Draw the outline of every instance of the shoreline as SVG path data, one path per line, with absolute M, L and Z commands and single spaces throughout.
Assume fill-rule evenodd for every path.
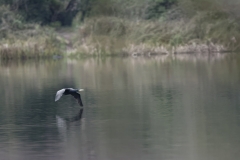
M 226 23 L 226 21 L 222 20 L 215 25 L 216 22 L 204 22 L 201 29 L 198 28 L 198 16 L 191 19 L 164 20 L 159 22 L 142 20 L 136 21 L 113 17 L 92 17 L 82 24 L 78 26 L 69 28 L 63 28 L 44 27 L 37 25 L 33 26 L 31 30 L 30 29 L 22 30 L 20 35 L 15 36 L 14 31 L 9 34 L 6 38 L 0 41 L 0 59 L 17 59 L 56 57 L 60 56 L 67 57 L 101 56 L 122 55 L 129 55 L 133 56 L 142 55 L 160 55 L 183 54 L 208 54 L 212 56 L 227 52 L 235 52 L 239 50 L 240 46 L 237 41 L 240 37 L 240 33 L 236 29 L 230 32 L 224 32 L 224 34 L 219 34 L 220 32 L 232 24 L 226 24 L 219 29 L 219 23 Z M 199 19 L 204 19 L 206 14 L 202 14 Z M 31 33 L 26 35 L 23 33 Z
M 212 44 L 211 46 L 206 44 L 197 44 L 183 45 L 175 47 L 169 46 L 155 46 L 151 47 L 150 45 L 146 44 L 135 45 L 133 44 L 123 48 L 120 51 L 114 52 L 107 51 L 107 53 L 104 53 L 105 51 L 98 50 L 97 48 L 89 48 L 85 44 L 85 48 L 83 50 L 79 50 L 76 48 L 66 46 L 62 47 L 66 49 L 59 50 L 55 48 L 44 50 L 44 46 L 37 46 L 36 44 L 30 45 L 23 47 L 15 44 L 8 46 L 8 44 L 0 45 L 0 49 L 1 59 L 23 59 L 46 58 L 50 57 L 54 58 L 63 57 L 84 57 L 107 56 L 135 56 L 147 56 L 170 55 L 183 55 L 181 54 L 188 55 L 209 55 L 214 56 L 220 54 L 236 52 L 236 51 L 227 50 L 227 49 L 220 45 L 216 45 Z

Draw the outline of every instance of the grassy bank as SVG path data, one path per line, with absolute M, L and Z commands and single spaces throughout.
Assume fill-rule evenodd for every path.
M 56 54 L 62 54 L 62 49 L 64 46 L 62 40 L 58 38 L 53 28 L 49 27 L 42 27 L 38 24 L 32 23 L 26 23 L 21 16 L 17 14 L 10 10 L 8 6 L 0 6 L 0 18 L 1 16 L 0 25 L 0 55 L 1 59 L 25 58 L 47 57 L 52 56 Z
M 30 30 L 30 28 L 22 30 L 16 31 L 6 31 L 5 36 L 0 41 L 0 57 L 3 59 L 27 58 L 29 58 L 51 57 L 55 55 L 62 55 L 63 53 L 64 46 L 64 42 L 60 39 L 57 37 L 57 35 L 53 29 L 49 28 L 44 28 L 40 27 L 37 25 L 33 25 L 33 26 Z
M 212 15 L 207 12 L 202 12 L 190 18 L 185 17 L 173 19 L 170 17 L 172 13 L 170 13 L 160 20 L 131 20 L 112 17 L 100 17 L 89 19 L 84 25 L 80 27 L 78 37 L 75 44 L 76 48 L 76 51 L 100 54 L 112 54 L 116 53 L 139 54 L 158 54 L 181 53 L 210 53 L 212 54 L 229 51 L 235 51 L 240 49 L 238 41 L 240 38 L 240 26 L 234 20 L 224 16 L 215 18 L 216 15 Z
M 135 19 L 106 16 L 90 17 L 83 24 L 77 25 L 74 29 L 66 30 L 61 29 L 56 30 L 56 27 L 43 27 L 37 24 L 31 24 L 22 22 L 20 18 L 15 15 L 5 8 L 0 8 L 0 13 L 3 17 L 0 30 L 0 57 L 4 59 L 21 58 L 51 57 L 55 55 L 61 55 L 73 57 L 84 56 L 123 54 L 133 55 L 178 54 L 185 53 L 212 54 L 212 55 L 228 51 L 236 51 L 240 49 L 238 40 L 240 39 L 240 26 L 237 21 L 226 14 L 218 12 L 201 11 L 192 16 L 185 16 L 179 8 L 173 9 L 163 14 L 161 18 L 148 20 L 140 19 Z

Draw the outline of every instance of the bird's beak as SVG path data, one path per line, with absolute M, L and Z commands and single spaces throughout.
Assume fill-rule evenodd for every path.
M 84 91 L 84 89 L 80 89 L 78 90 L 79 92 Z

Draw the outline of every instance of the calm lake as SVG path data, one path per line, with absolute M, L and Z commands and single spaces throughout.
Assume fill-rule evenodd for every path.
M 236 55 L 229 55 L 224 57 L 194 57 L 188 55 L 176 57 L 124 57 L 90 58 L 79 60 L 64 59 L 54 60 L 0 61 L 0 87 L 1 91 L 0 102 L 0 160 L 7 160 L 238 160 L 240 156 L 240 57 Z M 72 96 L 63 96 L 58 102 L 54 101 L 56 92 L 65 87 L 82 88 L 86 90 L 81 95 L 84 106 L 83 111 Z

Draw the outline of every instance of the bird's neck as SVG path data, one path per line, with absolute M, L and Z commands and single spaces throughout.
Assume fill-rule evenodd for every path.
M 70 90 L 65 90 L 64 95 L 66 95 L 70 94 L 69 91 Z

